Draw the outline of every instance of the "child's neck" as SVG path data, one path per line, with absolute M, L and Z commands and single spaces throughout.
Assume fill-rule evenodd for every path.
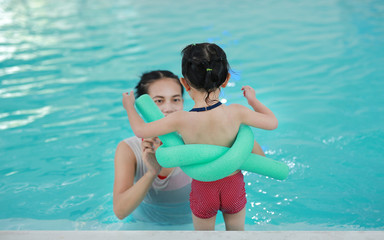
M 206 101 L 207 93 L 205 92 L 199 91 L 195 89 L 191 89 L 189 92 L 189 94 L 195 103 L 194 108 L 197 108 L 209 106 L 214 104 L 218 102 L 219 100 L 220 89 L 216 89 L 215 91 L 210 93 L 208 104 Z

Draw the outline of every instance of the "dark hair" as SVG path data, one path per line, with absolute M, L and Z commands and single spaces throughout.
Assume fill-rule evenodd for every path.
M 155 70 L 157 71 L 152 71 L 143 73 L 138 84 L 136 85 L 135 89 L 136 89 L 135 93 L 135 97 L 137 98 L 144 94 L 147 94 L 149 86 L 154 82 L 163 78 L 170 78 L 175 79 L 176 82 L 180 85 L 181 89 L 181 95 L 185 94 L 184 93 L 184 89 L 179 80 L 179 77 L 171 72 L 166 70 Z
M 191 44 L 185 47 L 181 52 L 182 56 L 182 73 L 187 82 L 193 87 L 199 90 L 204 90 L 207 92 L 207 96 L 205 100 L 208 105 L 209 97 L 210 93 L 214 91 L 222 85 L 225 81 L 227 77 L 230 67 L 225 53 L 222 48 L 215 44 L 211 43 L 199 43 L 197 44 Z

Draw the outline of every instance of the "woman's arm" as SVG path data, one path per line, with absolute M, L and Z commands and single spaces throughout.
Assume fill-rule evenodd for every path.
M 115 215 L 120 219 L 123 219 L 132 213 L 134 209 L 138 207 L 143 200 L 145 196 L 150 188 L 160 169 L 153 168 L 149 171 L 147 171 L 141 179 L 134 184 L 134 180 L 136 169 L 136 159 L 135 155 L 130 147 L 123 141 L 118 144 L 115 155 L 115 177 L 113 193 L 113 207 Z

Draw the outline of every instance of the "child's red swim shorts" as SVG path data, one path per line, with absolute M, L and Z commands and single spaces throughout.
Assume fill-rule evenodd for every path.
M 247 202 L 245 188 L 244 177 L 241 171 L 235 174 L 216 181 L 206 182 L 192 180 L 190 198 L 190 207 L 194 215 L 200 218 L 210 218 L 216 215 L 218 210 L 220 210 L 224 213 L 233 214 L 242 210 L 245 206 Z

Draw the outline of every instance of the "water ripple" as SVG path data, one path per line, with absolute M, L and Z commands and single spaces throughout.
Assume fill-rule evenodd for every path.
M 65 210 L 67 210 L 70 208 L 78 206 L 83 204 L 91 200 L 95 195 L 93 194 L 88 194 L 84 195 L 81 195 L 71 196 L 63 201 L 61 204 L 55 205 L 48 209 L 47 212 L 47 213 L 51 214 Z
M 0 121 L 0 130 L 2 130 L 24 126 L 33 122 L 37 120 L 38 119 L 42 118 L 51 113 L 52 108 L 50 106 L 46 106 L 38 109 L 22 110 L 18 110 L 14 112 L 10 113 L 7 113 L 7 117 L 15 117 L 15 116 L 20 119 L 5 121 Z

